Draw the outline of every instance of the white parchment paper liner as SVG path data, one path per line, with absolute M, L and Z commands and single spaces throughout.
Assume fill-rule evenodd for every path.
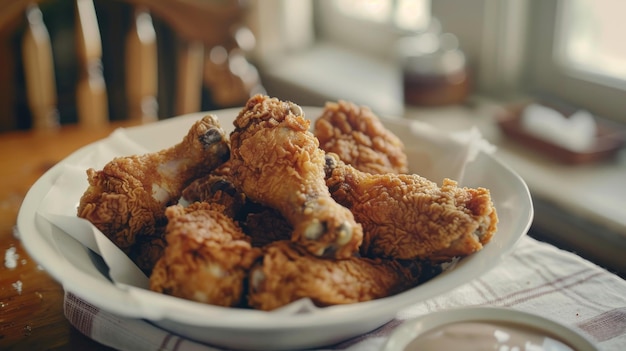
M 37 214 L 69 235 L 100 256 L 109 268 L 108 275 L 115 285 L 122 289 L 141 294 L 137 289 L 148 289 L 148 279 L 130 259 L 96 228 L 89 222 L 75 215 L 80 198 L 88 186 L 86 168 L 100 169 L 114 157 L 145 153 L 159 150 L 148 150 L 131 139 L 123 129 L 118 129 L 107 138 L 98 143 L 94 150 L 72 164 L 65 164 L 63 170 L 37 209 Z M 384 124 L 405 143 L 407 153 L 412 161 L 410 171 L 425 177 L 440 184 L 444 177 L 456 180 L 462 185 L 464 170 L 467 164 L 473 161 L 479 152 L 493 153 L 496 148 L 484 139 L 478 129 L 474 128 L 462 132 L 448 133 L 421 122 L 401 119 L 383 119 Z M 302 299 L 269 313 L 291 314 L 314 313 L 317 309 L 309 299 Z

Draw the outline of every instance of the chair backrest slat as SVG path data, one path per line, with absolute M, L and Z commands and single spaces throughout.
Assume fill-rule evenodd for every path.
M 235 37 L 235 29 L 243 24 L 245 8 L 239 0 L 206 1 L 202 0 L 128 0 L 124 1 L 94 0 L 47 1 L 42 0 L 11 0 L 0 3 L 0 93 L 0 132 L 16 129 L 53 129 L 62 124 L 77 123 L 84 127 L 99 127 L 113 120 L 133 119 L 144 122 L 200 111 L 207 107 L 212 109 L 237 106 L 245 103 L 252 91 L 259 92 L 260 78 L 255 69 L 246 69 L 242 64 L 242 53 Z M 209 58 L 211 51 L 221 52 L 219 61 Z M 231 59 L 239 68 L 233 69 L 229 63 Z
M 202 77 L 204 57 L 204 44 L 198 41 L 183 41 L 178 45 L 177 56 L 178 61 L 177 72 L 176 97 L 174 106 L 176 114 L 179 115 L 197 111 L 201 108 L 202 86 L 203 84 Z
M 32 127 L 39 130 L 55 128 L 59 125 L 57 105 L 57 95 L 55 83 L 55 76 L 53 64 L 53 57 L 49 33 L 43 21 L 41 10 L 34 4 L 29 6 L 26 12 L 27 25 L 26 30 L 22 39 L 22 50 L 24 70 L 27 89 L 27 100 L 32 116 Z
M 86 126 L 91 126 L 96 127 L 104 125 L 109 122 L 107 93 L 102 70 L 102 46 L 99 28 L 93 0 L 76 0 L 76 46 L 79 68 L 76 96 L 78 118 L 79 124 Z
M 137 8 L 134 10 L 130 29 L 126 36 L 126 57 L 125 55 L 126 69 L 125 75 L 126 81 L 126 87 L 128 118 L 145 122 L 154 121 L 158 119 L 158 104 L 157 100 L 158 80 L 158 60 L 156 32 L 152 20 L 151 16 L 147 10 L 142 8 Z

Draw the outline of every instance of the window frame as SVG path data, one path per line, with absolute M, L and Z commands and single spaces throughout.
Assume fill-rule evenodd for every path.
M 563 0 L 544 0 L 531 2 L 529 20 L 534 21 L 528 34 L 529 48 L 526 58 L 527 80 L 525 84 L 526 89 L 531 93 L 549 98 L 555 98 L 588 110 L 598 116 L 626 123 L 626 91 L 623 81 L 563 64 L 558 55 L 558 36 L 561 20 L 559 10 Z

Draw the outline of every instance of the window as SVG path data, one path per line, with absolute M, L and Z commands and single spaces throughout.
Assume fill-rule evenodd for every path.
M 250 25 L 258 39 L 253 59 L 259 68 L 267 92 L 307 105 L 322 105 L 328 100 L 343 99 L 370 106 L 376 112 L 387 115 L 402 115 L 404 108 L 402 101 L 396 57 L 397 39 L 408 32 L 423 30 L 430 24 L 430 0 L 272 0 L 251 2 L 252 7 L 249 18 Z
M 621 19 L 626 10 L 626 2 L 619 0 L 548 0 L 532 2 L 529 19 L 533 20 L 528 40 L 528 65 L 529 79 L 526 83 L 529 90 L 534 93 L 554 97 L 588 110 L 599 116 L 626 122 L 626 42 L 623 38 L 626 28 L 626 23 Z
M 317 13 L 318 39 L 329 41 L 386 59 L 392 58 L 398 36 L 409 31 L 425 30 L 430 22 L 431 15 L 441 23 L 442 30 L 451 32 L 459 37 L 461 45 L 476 73 L 476 86 L 480 92 L 497 96 L 522 94 L 559 99 L 566 103 L 587 109 L 599 116 L 626 122 L 626 42 L 623 38 L 626 26 L 622 18 L 626 10 L 626 3 L 622 0 L 554 0 L 531 1 L 521 0 L 498 1 L 418 0 L 414 1 L 390 0 L 323 0 L 315 3 L 318 7 Z M 412 14 L 412 18 L 404 20 L 402 14 Z
M 626 45 L 622 34 L 626 32 L 626 23 L 621 18 L 626 11 L 626 2 L 622 0 L 490 0 L 322 0 L 308 1 L 268 0 L 262 8 L 268 13 L 265 27 L 276 27 L 261 39 L 267 49 L 264 57 L 275 56 L 272 75 L 299 77 L 303 75 L 287 69 L 290 54 L 300 63 L 298 69 L 306 67 L 316 77 L 297 84 L 305 84 L 310 81 L 322 86 L 334 86 L 331 80 L 355 71 L 354 66 L 331 59 L 337 49 L 344 55 L 348 51 L 368 62 L 368 69 L 379 63 L 387 65 L 385 69 L 373 71 L 368 75 L 380 77 L 387 72 L 394 72 L 398 38 L 408 33 L 427 30 L 434 26 L 456 35 L 473 73 L 475 90 L 480 94 L 506 99 L 522 95 L 553 98 L 577 107 L 586 109 L 598 116 L 626 122 Z M 323 74 L 330 67 L 334 75 L 321 83 Z M 277 12 L 283 15 L 283 25 L 273 17 Z M 398 97 L 388 94 L 386 105 Z M 387 79 L 385 87 L 393 86 L 393 79 Z M 398 112 L 397 106 L 384 111 Z M 360 81 L 352 76 L 344 80 Z M 325 66 L 316 72 L 314 66 Z M 325 57 L 319 55 L 321 46 Z M 379 96 L 388 91 L 381 89 Z
M 388 0 L 374 0 L 370 1 L 348 0 L 338 0 L 333 2 L 333 4 L 343 15 L 381 23 L 387 22 L 390 17 L 392 8 L 392 2 Z
M 429 7 L 430 1 L 424 0 L 399 0 L 395 1 L 389 0 L 372 0 L 368 1 L 356 0 L 336 0 L 332 2 L 339 12 L 346 16 L 358 18 L 367 21 L 372 21 L 380 23 L 388 23 L 402 30 L 417 31 L 423 30 L 428 24 L 430 17 Z
M 430 0 L 321 0 L 313 2 L 316 6 L 316 22 L 318 33 L 318 40 L 328 41 L 382 58 L 393 59 L 396 39 L 408 32 L 417 32 L 426 30 L 430 24 Z
M 601 84 L 614 85 L 618 87 L 626 87 L 626 42 L 623 37 L 626 30 L 626 25 L 623 25 L 623 17 L 626 12 L 626 3 L 622 0 L 598 0 L 594 1 L 572 0 L 567 2 L 561 1 L 558 10 L 560 24 L 557 29 L 557 40 L 555 50 L 555 58 L 572 74 L 576 72 L 588 80 L 599 80 Z

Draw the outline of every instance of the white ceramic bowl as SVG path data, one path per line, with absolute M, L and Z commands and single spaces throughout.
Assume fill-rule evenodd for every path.
M 552 340 L 557 340 L 567 346 L 574 351 L 597 351 L 597 349 L 589 339 L 571 328 L 552 320 L 533 314 L 513 309 L 490 307 L 469 307 L 445 310 L 428 314 L 414 319 L 408 320 L 394 330 L 384 346 L 383 351 L 405 351 L 408 345 L 414 340 L 433 330 L 457 323 L 476 322 L 518 328 L 522 330 L 534 330 L 537 334 L 542 334 Z M 556 351 L 565 350 L 552 343 L 549 350 Z M 472 345 L 468 345 L 467 350 L 473 350 Z M 502 349 L 511 349 L 511 347 L 507 348 L 505 344 Z M 471 342 L 468 336 L 466 341 Z M 536 342 L 534 346 L 540 346 Z
M 145 319 L 184 336 L 203 342 L 235 349 L 254 349 L 289 350 L 333 344 L 377 328 L 395 317 L 396 313 L 403 308 L 451 290 L 485 273 L 510 253 L 519 239 L 528 231 L 533 215 L 532 203 L 526 184 L 517 174 L 488 153 L 479 153 L 476 159 L 467 167 L 462 184 L 471 187 L 482 186 L 490 189 L 499 217 L 498 231 L 491 242 L 481 251 L 460 261 L 455 266 L 422 285 L 391 297 L 362 303 L 316 309 L 309 313 L 269 312 L 219 307 L 188 301 L 142 289 L 116 285 L 109 280 L 94 258 L 94 254 L 68 235 L 36 215 L 39 204 L 59 177 L 63 177 L 64 166 L 77 164 L 88 165 L 92 156 L 103 144 L 103 140 L 80 149 L 52 168 L 35 183 L 26 196 L 18 216 L 18 227 L 23 244 L 31 256 L 66 289 L 101 309 L 122 316 Z M 179 142 L 193 123 L 204 113 L 181 116 L 144 126 L 129 128 L 124 132 L 134 141 L 148 150 L 157 151 Z M 211 112 L 217 115 L 226 131 L 232 130 L 232 122 L 240 109 L 229 109 Z M 319 116 L 320 108 L 303 108 L 308 118 Z M 401 131 L 406 121 L 393 120 L 394 129 Z M 87 189 L 86 179 L 84 184 L 74 184 L 73 188 Z M 408 145 L 410 136 L 401 133 Z M 75 208 L 68 208 L 68 214 L 75 213 Z M 79 195 L 74 200 L 78 205 Z

